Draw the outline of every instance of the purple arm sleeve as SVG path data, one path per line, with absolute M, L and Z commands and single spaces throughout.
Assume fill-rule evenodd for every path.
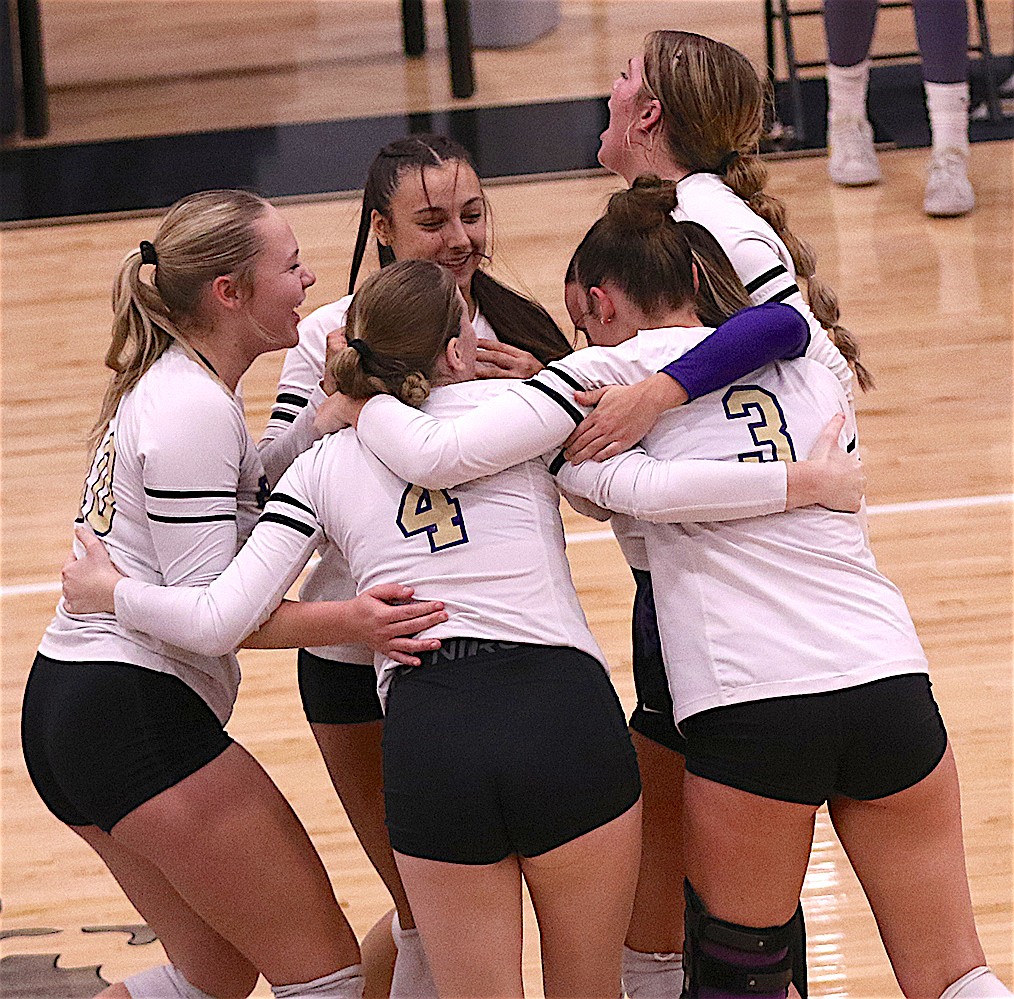
M 725 322 L 699 344 L 661 370 L 682 385 L 691 400 L 725 386 L 772 361 L 799 357 L 805 353 L 809 342 L 809 329 L 801 314 L 793 307 L 779 303 L 767 303 L 741 310 Z

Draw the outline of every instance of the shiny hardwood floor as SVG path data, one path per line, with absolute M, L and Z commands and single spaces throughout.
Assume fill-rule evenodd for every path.
M 845 192 L 828 186 L 822 160 L 773 163 L 772 189 L 789 200 L 794 227 L 815 242 L 823 275 L 839 290 L 846 322 L 859 334 L 881 387 L 860 401 L 863 449 L 869 472 L 872 538 L 879 563 L 905 594 L 932 663 L 935 687 L 961 768 L 969 875 L 983 944 L 994 969 L 1009 983 L 1014 975 L 1012 944 L 1012 704 L 1011 143 L 973 146 L 972 167 L 980 207 L 966 219 L 931 222 L 920 211 L 924 150 L 884 154 L 884 185 Z M 153 947 L 125 947 L 119 936 L 83 934 L 81 926 L 136 923 L 137 917 L 92 852 L 47 813 L 28 782 L 19 751 L 18 723 L 21 689 L 39 636 L 50 617 L 86 459 L 83 443 L 105 382 L 101 359 L 108 338 L 109 282 L 123 252 L 151 233 L 153 221 L 136 218 L 2 232 L 3 287 L 2 388 L 2 811 L 3 929 L 56 928 L 59 935 L 4 939 L 2 955 L 60 953 L 62 967 L 101 964 L 105 978 L 114 979 L 157 961 Z M 244 681 L 230 731 L 264 763 L 310 830 L 353 927 L 362 934 L 389 905 L 334 796 L 299 708 L 292 653 L 244 653 Z M 537 296 L 563 321 L 561 278 L 569 253 L 618 183 L 611 177 L 489 185 L 497 232 L 495 269 Z M 812 994 L 869 998 L 899 994 L 861 891 L 824 817 L 821 821 L 805 890 Z M 633 703 L 627 627 L 631 587 L 617 549 L 597 525 L 568 514 L 574 575 L 592 626 L 608 655 L 622 700 Z M 350 199 L 284 207 L 317 278 L 306 310 L 342 294 L 359 206 Z M 265 421 L 281 358 L 261 358 L 244 383 L 249 419 L 255 436 Z M 539 994 L 535 932 L 529 932 L 524 970 L 530 996 Z

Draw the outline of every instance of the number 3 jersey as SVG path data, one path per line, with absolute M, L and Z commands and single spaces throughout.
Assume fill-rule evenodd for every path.
M 85 523 L 103 540 L 115 565 L 131 577 L 172 587 L 205 586 L 228 565 L 255 524 L 267 494 L 262 465 L 246 426 L 242 405 L 210 372 L 178 346 L 171 346 L 122 400 L 97 451 L 87 478 L 78 523 Z M 238 662 L 233 654 L 202 656 L 125 625 L 109 614 L 71 615 L 61 601 L 39 648 L 43 654 L 58 661 L 128 663 L 175 675 L 192 687 L 224 723 L 231 711 L 239 683 Z
M 927 672 L 927 663 L 900 591 L 878 571 L 857 516 L 810 507 L 768 516 L 713 523 L 642 524 L 664 656 L 678 720 L 708 708 L 757 699 L 834 690 L 904 673 Z M 847 417 L 840 443 L 849 448 L 855 445 L 855 422 L 840 382 L 822 365 L 805 358 L 768 365 L 731 385 L 664 414 L 641 443 L 654 458 L 721 459 L 736 463 L 804 460 L 827 422 L 839 412 Z M 628 346 L 575 354 L 572 371 L 586 384 L 614 382 L 633 358 L 646 367 L 670 357 L 669 331 L 642 331 Z M 566 366 L 568 358 L 550 368 Z
M 202 594 L 153 587 L 128 579 L 116 586 L 116 607 L 121 620 L 153 623 L 164 637 L 226 648 L 263 623 L 323 537 L 342 551 L 360 591 L 383 582 L 413 585 L 416 599 L 443 601 L 450 620 L 425 632 L 425 638 L 458 636 L 577 648 L 604 662 L 603 656 L 588 628 L 569 573 L 557 490 L 544 460 L 534 460 L 450 490 L 428 490 L 401 480 L 362 445 L 351 429 L 324 438 L 293 462 L 278 484 L 255 531 L 231 567 Z M 434 388 L 426 410 L 440 416 L 454 416 L 472 409 L 478 401 L 508 390 L 503 382 L 466 382 Z M 382 695 L 395 663 L 380 660 Z

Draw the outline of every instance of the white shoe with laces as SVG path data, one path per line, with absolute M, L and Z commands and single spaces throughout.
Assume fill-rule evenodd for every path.
M 828 121 L 828 139 L 829 153 L 828 172 L 833 182 L 842 186 L 864 186 L 878 183 L 882 178 L 874 146 L 872 125 L 864 118 L 835 118 Z
M 924 212 L 931 217 L 956 217 L 969 213 L 975 206 L 974 192 L 967 175 L 968 152 L 954 147 L 947 147 L 933 152 L 928 172 L 924 203 Z

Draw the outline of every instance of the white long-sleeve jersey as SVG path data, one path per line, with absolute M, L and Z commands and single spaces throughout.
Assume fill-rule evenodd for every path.
M 840 381 L 850 403 L 853 399 L 852 373 L 847 362 L 812 313 L 798 286 L 794 265 L 789 251 L 770 225 L 758 215 L 715 174 L 697 173 L 688 175 L 677 183 L 677 205 L 672 214 L 675 219 L 694 221 L 708 229 L 722 247 L 755 304 L 782 302 L 795 308 L 805 318 L 810 330 L 810 341 L 805 355 L 830 369 Z
M 677 721 L 709 708 L 752 700 L 841 689 L 899 674 L 927 671 L 927 664 L 901 593 L 877 569 L 858 516 L 810 507 L 773 516 L 718 523 L 642 524 L 660 633 Z M 855 425 L 850 406 L 838 382 L 821 366 L 804 359 L 768 365 L 744 379 L 664 415 L 642 442 L 656 458 L 717 458 L 732 462 L 763 462 L 807 454 L 825 424 L 837 413 L 847 414 L 842 443 L 855 445 Z
M 477 479 L 454 490 L 429 490 L 402 480 L 374 457 L 350 429 L 325 438 L 295 460 L 272 495 L 259 524 L 233 563 L 204 590 L 165 589 L 139 580 L 123 579 L 116 588 L 117 617 L 130 626 L 147 628 L 162 638 L 213 653 L 232 647 L 265 621 L 323 538 L 343 552 L 360 591 L 382 583 L 401 582 L 415 587 L 417 600 L 443 600 L 451 618 L 424 634 L 428 637 L 461 636 L 576 647 L 602 658 L 585 624 L 566 561 L 557 487 L 548 468 L 555 455 L 522 463 L 498 475 Z M 730 478 L 741 478 L 741 470 L 726 463 L 664 463 L 636 451 L 582 471 L 567 487 L 586 490 L 596 502 L 608 499 L 654 508 L 656 516 L 678 511 L 681 494 L 699 511 L 705 493 L 714 504 L 708 515 L 748 516 L 784 507 L 784 469 L 773 467 L 750 479 L 764 486 L 750 503 L 729 488 Z M 435 388 L 427 405 L 431 411 L 450 417 L 474 407 L 478 401 L 510 391 L 509 383 L 485 380 Z M 393 661 L 378 661 L 381 692 L 385 691 Z M 687 488 L 685 469 L 703 474 L 702 488 Z
M 328 334 L 344 326 L 352 295 L 318 308 L 299 323 L 299 343 L 287 351 L 279 381 L 275 403 L 263 436 L 258 446 L 269 482 L 274 485 L 296 457 L 311 446 L 320 437 L 312 425 L 317 409 L 326 397 L 320 387 L 326 356 Z M 302 584 L 299 593 L 300 599 L 312 601 L 350 599 L 356 595 L 355 582 L 342 552 L 323 538 L 319 550 L 320 558 Z M 319 657 L 342 662 L 369 664 L 373 662 L 373 653 L 365 645 L 336 645 L 308 650 Z M 496 340 L 495 331 L 478 311 L 472 321 L 478 337 Z
M 136 579 L 175 588 L 203 587 L 227 567 L 255 523 L 268 493 L 257 449 L 248 432 L 241 403 L 200 364 L 175 345 L 161 357 L 122 400 L 96 453 L 86 481 L 78 523 L 86 523 L 104 541 L 116 566 Z M 54 660 L 78 662 L 123 662 L 175 675 L 192 687 L 224 723 L 230 715 L 239 683 L 239 666 L 231 649 L 207 656 L 131 627 L 109 614 L 71 615 L 61 600 L 39 650 Z

